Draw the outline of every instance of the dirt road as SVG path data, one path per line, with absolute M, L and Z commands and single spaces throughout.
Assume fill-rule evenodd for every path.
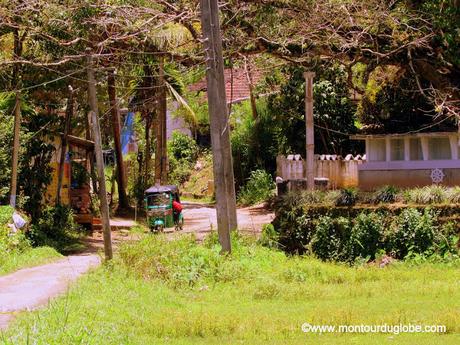
M 198 203 L 189 203 L 185 202 L 183 211 L 184 219 L 184 228 L 183 233 L 196 233 L 197 239 L 201 240 L 204 237 L 212 230 L 217 231 L 217 226 L 216 211 L 213 205 L 202 204 Z M 267 211 L 262 204 L 245 208 L 240 208 L 237 210 L 238 222 L 238 229 L 243 232 L 256 234 L 260 232 L 263 225 L 269 223 L 273 220 L 274 216 L 273 212 Z

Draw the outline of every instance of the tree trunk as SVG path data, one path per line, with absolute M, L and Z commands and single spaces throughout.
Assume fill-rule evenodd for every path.
M 255 121 L 258 117 L 257 109 L 256 104 L 256 100 L 253 91 L 253 83 L 250 66 L 247 61 L 247 58 L 244 59 L 245 63 L 245 70 L 250 96 L 250 101 L 252 113 L 254 119 Z
M 113 130 L 114 144 L 116 159 L 117 173 L 116 173 L 118 189 L 118 209 L 123 209 L 125 210 L 129 208 L 129 204 L 126 192 L 126 177 L 123 160 L 121 142 L 121 138 L 120 117 L 118 104 L 116 96 L 115 79 L 115 74 L 113 69 L 110 69 L 108 73 L 107 86 L 108 84 L 108 94 L 111 112 L 111 122 Z
M 151 166 L 151 137 L 150 133 L 152 121 L 152 115 L 149 113 L 147 113 L 145 119 L 146 123 L 145 128 L 145 148 L 144 169 L 144 178 L 145 186 L 149 186 L 151 181 L 150 177 L 151 175 L 150 171 L 151 169 L 150 164 Z

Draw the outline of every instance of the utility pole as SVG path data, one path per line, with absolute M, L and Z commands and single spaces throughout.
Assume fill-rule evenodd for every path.
M 108 90 L 108 95 L 110 104 L 112 125 L 113 131 L 117 170 L 117 180 L 118 188 L 119 204 L 118 205 L 119 209 L 129 209 L 129 204 L 126 192 L 126 177 L 123 160 L 121 142 L 121 134 L 120 117 L 118 104 L 116 95 L 115 80 L 115 72 L 112 67 L 108 72 L 107 82 Z
M 216 194 L 216 206 L 219 240 L 222 247 L 222 252 L 231 252 L 230 231 L 236 229 L 237 225 L 236 204 L 234 180 L 227 107 L 226 100 L 223 62 L 222 51 L 222 41 L 219 22 L 219 10 L 217 0 L 201 0 L 201 17 L 206 57 L 207 96 L 208 100 L 213 158 L 213 169 Z
M 108 204 L 107 199 L 106 185 L 104 171 L 104 166 L 101 139 L 96 92 L 96 83 L 93 68 L 93 60 L 91 50 L 87 48 L 86 52 L 87 56 L 87 67 L 88 89 L 88 98 L 91 112 L 95 154 L 96 158 L 97 171 L 99 184 L 99 195 L 101 207 L 101 214 L 103 230 L 104 246 L 105 256 L 106 260 L 111 260 L 113 256 L 112 247 Z
M 167 104 L 166 89 L 164 71 L 164 59 L 161 55 L 159 63 L 158 91 L 157 114 L 156 138 L 155 161 L 155 183 L 167 184 L 168 172 L 167 142 Z
M 20 64 L 16 63 L 13 69 L 13 77 L 16 87 L 14 115 L 14 135 L 13 142 L 12 163 L 10 195 L 10 206 L 14 208 L 16 207 L 17 184 L 18 174 L 18 164 L 20 144 L 21 109 L 21 93 L 20 89 L 22 85 Z M 13 55 L 16 60 L 20 58 L 22 54 L 24 35 L 21 38 L 18 29 L 13 30 L 14 42 Z
M 10 197 L 10 206 L 15 208 L 16 204 L 17 183 L 18 175 L 18 163 L 20 143 L 19 139 L 20 135 L 21 115 L 21 95 L 20 91 L 16 91 L 16 95 L 14 113 L 14 133 L 13 146 L 12 165 L 12 169 Z
M 56 206 L 61 204 L 61 193 L 62 183 L 64 171 L 65 157 L 67 150 L 67 137 L 70 133 L 71 127 L 71 119 L 73 114 L 74 102 L 74 92 L 73 88 L 69 84 L 69 94 L 66 111 L 64 132 L 61 141 L 61 149 L 59 165 L 58 170 L 58 179 L 56 199 Z
M 305 89 L 305 109 L 306 131 L 306 160 L 307 190 L 314 190 L 314 168 L 315 170 L 314 161 L 314 131 L 313 108 L 313 79 L 316 73 L 312 72 L 304 72 L 304 76 L 306 84 Z

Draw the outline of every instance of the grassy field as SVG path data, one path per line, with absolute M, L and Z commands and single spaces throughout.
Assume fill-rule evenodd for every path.
M 192 239 L 184 238 L 174 241 L 166 241 L 162 236 L 149 236 L 139 242 L 122 246 L 114 262 L 87 275 L 65 296 L 51 303 L 48 308 L 19 316 L 15 323 L 0 338 L 2 344 L 299 344 L 460 344 L 460 263 L 395 263 L 383 268 L 368 265 L 356 267 L 321 262 L 313 258 L 286 257 L 283 253 L 261 247 L 247 239 L 235 239 L 232 257 L 221 256 L 214 237 L 202 245 L 196 245 Z M 305 322 L 320 325 L 400 324 L 445 325 L 448 331 L 444 334 L 421 333 L 417 334 L 304 334 L 300 326 Z

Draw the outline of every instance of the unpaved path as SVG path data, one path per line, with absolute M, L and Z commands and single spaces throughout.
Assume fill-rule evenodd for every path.
M 206 236 L 211 230 L 217 231 L 217 224 L 216 211 L 213 205 L 185 202 L 183 211 L 184 219 L 184 230 L 180 233 L 195 233 L 199 241 Z M 238 224 L 239 231 L 256 234 L 260 233 L 263 225 L 271 222 L 274 217 L 273 213 L 265 209 L 263 205 L 250 206 L 252 207 L 240 208 L 237 210 Z
M 87 254 L 85 255 L 79 255 L 69 256 L 64 259 L 48 264 L 20 270 L 8 275 L 0 277 L 0 330 L 5 328 L 17 312 L 28 310 L 32 310 L 47 304 L 50 299 L 66 292 L 70 284 L 91 268 L 100 265 L 100 256 L 93 254 Z

